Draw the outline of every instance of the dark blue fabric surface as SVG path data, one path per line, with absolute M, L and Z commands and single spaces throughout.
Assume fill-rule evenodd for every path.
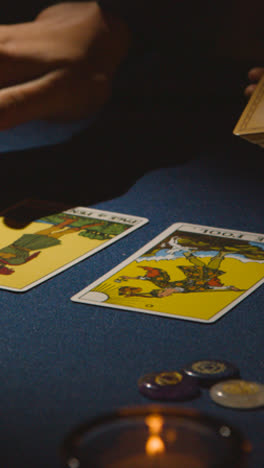
M 1 384 L 0 389 L 1 411 L 1 432 L 0 436 L 1 466 L 9 467 L 59 468 L 58 446 L 67 432 L 82 421 L 123 406 L 142 405 L 149 402 L 137 392 L 137 379 L 148 371 L 180 368 L 187 362 L 202 358 L 222 358 L 235 363 L 240 368 L 242 378 L 264 382 L 263 319 L 263 286 L 214 324 L 208 325 L 74 303 L 70 302 L 70 297 L 133 253 L 172 223 L 182 221 L 255 232 L 264 233 L 263 208 L 263 150 L 232 136 L 229 110 L 218 116 L 218 126 L 207 126 L 217 114 L 203 116 L 193 110 L 191 116 L 200 128 L 194 128 L 183 137 L 173 132 L 175 164 L 163 164 L 164 154 L 161 141 L 160 152 L 148 169 L 144 168 L 121 193 L 94 198 L 92 205 L 97 208 L 147 217 L 151 222 L 117 243 L 24 294 L 0 291 L 2 337 L 0 343 Z M 264 441 L 264 410 L 242 411 L 218 407 L 210 399 L 207 391 L 203 391 L 201 398 L 178 406 L 192 407 L 221 418 L 239 428 L 252 443 L 253 449 L 249 464 L 250 468 L 263 468 Z M 8 182 L 3 182 L 1 206 L 5 206 L 9 201 L 23 198 L 23 186 L 35 177 L 39 186 L 45 165 L 43 149 L 31 152 L 11 152 L 2 155 L 0 163 L 2 174 L 8 174 Z M 58 182 L 60 201 L 76 187 L 67 179 L 65 188 L 59 174 L 46 185 L 46 197 L 56 196 L 51 184 Z M 30 147 L 34 138 L 34 125 L 26 134 L 21 133 L 21 148 Z M 10 144 L 12 131 L 1 135 L 1 151 L 14 150 Z M 122 156 L 118 164 L 124 161 L 118 176 L 121 180 L 127 168 L 132 168 L 133 159 Z M 73 197 L 74 201 L 89 202 L 89 183 L 83 187 L 82 197 Z M 40 125 L 40 144 L 51 137 L 46 127 Z M 88 133 L 86 148 L 81 144 L 77 149 L 88 155 L 90 137 Z M 137 146 L 139 154 L 148 152 L 147 142 Z M 15 190 L 10 173 L 14 176 L 17 184 Z M 188 111 L 183 124 L 191 120 Z M 69 128 L 65 128 L 64 137 L 69 137 Z M 48 160 L 51 150 L 45 149 Z M 184 161 L 177 163 L 184 153 Z M 35 185 L 32 194 L 38 194 Z M 53 170 L 57 163 L 53 157 Z M 44 200 L 45 189 L 40 193 Z M 77 165 L 77 172 L 83 167 Z
M 121 72 L 114 85 L 121 97 L 119 111 L 107 114 L 98 130 L 93 128 L 85 134 L 60 146 L 48 146 L 70 138 L 73 133 L 90 125 L 89 121 L 66 125 L 50 125 L 38 121 L 0 134 L 1 209 L 28 196 L 80 204 L 149 218 L 150 223 L 108 248 L 24 294 L 18 294 L 0 290 L 1 323 L 0 357 L 1 383 L 0 466 L 6 468 L 61 468 L 58 450 L 62 439 L 76 424 L 122 406 L 141 405 L 149 402 L 137 392 L 137 380 L 143 374 L 156 370 L 181 368 L 186 362 L 202 358 L 222 358 L 235 363 L 240 369 L 243 378 L 264 383 L 263 312 L 264 290 L 262 286 L 216 323 L 209 325 L 73 303 L 69 298 L 133 253 L 171 224 L 182 221 L 263 233 L 263 181 L 264 165 L 263 150 L 232 136 L 232 129 L 242 109 L 239 102 L 248 66 L 239 74 L 232 63 L 202 63 L 191 47 L 192 63 L 176 54 L 169 54 L 166 60 L 146 64 L 144 68 L 124 67 L 123 75 L 129 75 L 128 84 Z M 253 411 L 232 410 L 215 405 L 209 398 L 207 391 L 203 391 L 201 398 L 178 406 L 191 407 L 222 418 L 240 429 L 253 446 L 248 468 L 264 468 L 264 409 Z M 12 1 L 3 8 L 2 21 L 12 23 L 32 16 L 50 1 L 19 3 Z M 212 103 L 197 99 L 200 94 L 216 100 Z M 127 98 L 131 82 L 138 84 Z M 228 102 L 232 96 L 238 105 L 229 107 Z M 122 110 L 128 107 L 130 111 L 123 120 Z M 29 14 L 25 8 L 26 3 L 34 5 Z M 142 103 L 147 110 L 142 118 Z M 215 95 L 216 83 L 221 91 Z

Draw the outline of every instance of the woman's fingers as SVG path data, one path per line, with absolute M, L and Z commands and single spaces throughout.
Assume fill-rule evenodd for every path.
M 248 98 L 252 95 L 255 90 L 257 85 L 256 84 L 252 84 L 248 86 L 247 86 L 244 91 L 244 95 Z
M 248 77 L 250 80 L 251 81 L 258 82 L 262 77 L 264 73 L 264 68 L 262 67 L 254 67 L 256 68 L 252 68 L 248 73 Z
M 26 122 L 33 120 L 45 119 L 50 120 L 62 119 L 71 120 L 89 116 L 97 111 L 102 107 L 110 95 L 110 86 L 108 78 L 102 74 L 91 75 L 89 79 L 82 82 L 81 74 L 70 74 L 66 69 L 60 69 L 49 73 L 40 78 L 18 85 L 13 86 L 0 90 L 0 131 L 5 130 Z
M 252 83 L 247 86 L 244 91 L 244 95 L 248 98 L 253 94 L 257 86 L 257 84 L 260 80 L 264 74 L 264 68 L 262 67 L 255 67 L 248 71 L 248 77 L 249 79 Z
M 118 66 L 128 52 L 130 40 L 130 33 L 126 25 L 122 22 L 103 13 L 97 3 L 93 0 L 90 2 L 62 3 L 46 9 L 37 17 L 35 21 L 16 25 L 0 26 L 0 130 L 7 129 L 28 121 L 38 119 L 77 119 L 90 116 L 101 108 L 110 95 L 113 76 Z
M 58 79 L 57 72 L 53 72 L 40 78 L 18 85 L 8 87 L 0 91 L 0 130 L 7 129 L 31 120 L 44 118 L 48 111 L 50 104 L 50 100 L 55 97 L 55 84 Z

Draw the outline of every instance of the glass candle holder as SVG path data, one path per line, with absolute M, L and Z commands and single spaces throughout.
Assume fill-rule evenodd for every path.
M 247 466 L 247 454 L 250 450 L 250 445 L 239 431 L 223 421 L 190 409 L 165 406 L 151 405 L 147 406 L 123 409 L 84 423 L 74 429 L 64 440 L 60 450 L 64 466 L 68 468 L 186 468 L 243 468 Z

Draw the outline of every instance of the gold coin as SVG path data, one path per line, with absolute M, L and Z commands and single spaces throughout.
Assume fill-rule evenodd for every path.
M 155 377 L 155 381 L 157 384 L 162 386 L 167 385 L 173 385 L 177 384 L 181 382 L 183 377 L 182 376 L 180 373 L 176 372 L 162 372 Z

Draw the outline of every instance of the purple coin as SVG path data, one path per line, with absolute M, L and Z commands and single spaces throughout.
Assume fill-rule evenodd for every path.
M 183 369 L 183 373 L 191 377 L 195 378 L 200 385 L 205 387 L 209 387 L 220 381 L 238 378 L 240 373 L 238 368 L 233 364 L 229 362 L 222 360 L 217 360 L 208 359 L 204 360 L 195 361 L 186 365 Z
M 143 395 L 151 399 L 165 401 L 163 400 L 183 401 L 197 397 L 200 392 L 198 384 L 195 379 L 192 378 L 179 371 L 163 371 L 165 372 L 152 373 L 142 376 L 138 382 L 138 389 Z

